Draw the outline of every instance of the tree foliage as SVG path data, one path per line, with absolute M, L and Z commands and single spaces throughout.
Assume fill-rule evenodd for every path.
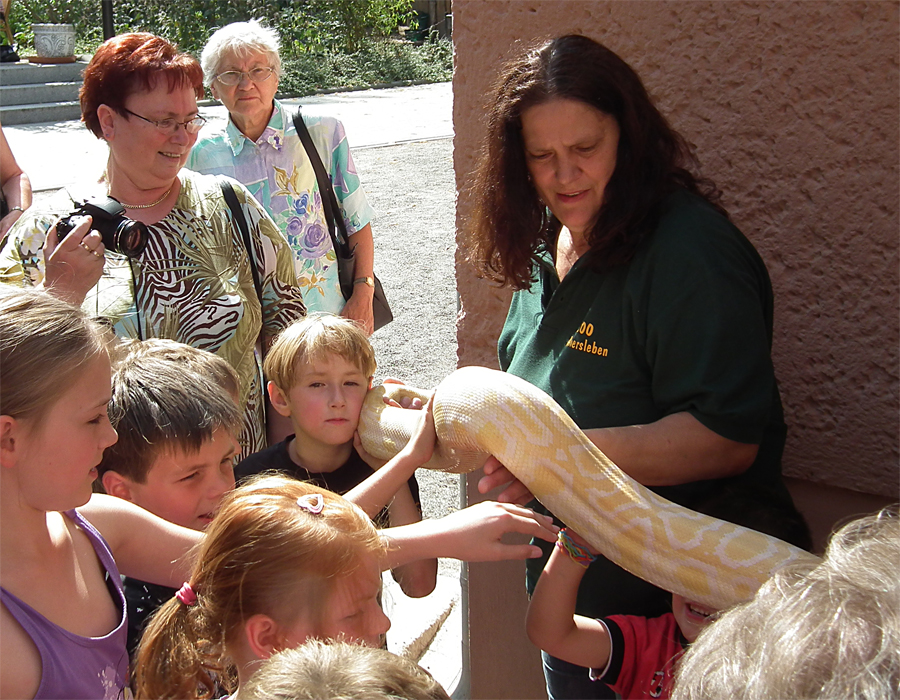
M 412 0 L 177 0 L 113 0 L 115 32 L 149 31 L 175 42 L 182 50 L 197 54 L 215 29 L 235 21 L 257 18 L 278 31 L 282 39 L 285 57 L 324 51 L 357 52 L 370 40 L 388 37 L 410 15 Z M 101 0 L 16 0 L 12 5 L 10 21 L 20 45 L 27 45 L 31 39 L 30 24 L 37 22 L 66 22 L 75 24 L 80 46 L 89 47 L 102 41 Z
M 211 33 L 220 27 L 232 22 L 255 18 L 278 31 L 281 39 L 284 71 L 280 84 L 280 94 L 305 95 L 328 89 L 355 88 L 400 81 L 441 81 L 450 79 L 452 72 L 452 47 L 448 40 L 438 39 L 434 33 L 420 46 L 389 37 L 411 16 L 412 0 L 169 0 L 113 0 L 115 32 L 147 31 L 164 37 L 177 44 L 180 49 L 198 56 Z M 67 22 L 75 25 L 78 53 L 91 53 L 102 40 L 101 0 L 16 0 L 12 5 L 11 24 L 21 53 L 26 54 L 33 43 L 30 24 L 44 22 Z

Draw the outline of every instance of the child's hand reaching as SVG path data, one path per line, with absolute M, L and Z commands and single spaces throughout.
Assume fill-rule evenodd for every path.
M 518 533 L 552 542 L 557 538 L 558 530 L 551 517 L 539 514 L 521 506 L 487 501 L 460 510 L 438 519 L 428 519 L 414 524 L 383 531 L 389 538 L 390 544 L 384 566 L 390 568 L 422 558 L 449 557 L 471 562 L 534 558 L 541 556 L 541 549 L 535 545 L 517 542 L 507 542 L 506 536 L 511 533 Z
M 433 410 L 433 395 L 421 412 L 416 428 L 407 444 L 400 453 L 419 467 L 429 461 L 433 455 L 436 438 Z
M 590 562 L 596 552 L 590 548 L 585 540 L 570 529 L 566 528 L 560 531 L 557 543 L 538 581 L 530 602 L 526 622 L 526 631 L 530 640 L 543 651 L 571 663 L 595 669 L 605 668 L 609 660 L 611 647 L 609 633 L 605 625 L 598 620 L 577 615 L 575 611 L 579 586 Z
M 431 458 L 436 440 L 432 403 L 430 399 L 424 410 L 419 411 L 418 424 L 410 440 L 398 454 L 382 466 L 363 450 L 358 435 L 354 439 L 354 445 L 365 461 L 377 470 L 374 474 L 345 494 L 345 498 L 356 504 L 372 518 L 383 507 L 389 503 L 397 492 L 415 472 L 415 470 Z

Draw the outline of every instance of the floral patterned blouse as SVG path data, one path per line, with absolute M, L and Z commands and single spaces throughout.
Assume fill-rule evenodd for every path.
M 266 445 L 262 344 L 305 313 L 301 292 L 296 284 L 291 253 L 284 239 L 264 210 L 239 183 L 231 181 L 247 223 L 254 248 L 252 258 L 262 283 L 262 305 L 256 293 L 246 247 L 222 195 L 220 179 L 183 170 L 179 174 L 181 189 L 171 213 L 150 227 L 150 243 L 135 261 L 107 250 L 102 278 L 86 297 L 82 307 L 92 316 L 106 320 L 119 336 L 137 338 L 168 338 L 210 351 L 228 360 L 240 377 L 240 400 L 245 409 L 244 427 L 240 439 L 243 457 L 261 449 Z M 60 217 L 74 210 L 73 196 L 63 191 L 45 210 L 29 210 L 15 225 L 0 256 L 0 282 L 28 286 L 40 285 L 44 278 L 43 249 L 48 228 Z
M 336 260 L 314 171 L 294 127 L 292 114 L 276 100 L 272 116 L 263 134 L 254 143 L 245 137 L 229 118 L 225 129 L 215 133 L 203 132 L 192 150 L 186 167 L 204 173 L 228 175 L 243 183 L 265 208 L 285 235 L 294 252 L 297 281 L 303 291 L 304 300 L 309 310 L 339 313 L 345 302 L 339 286 Z M 348 235 L 352 235 L 370 223 L 374 216 L 360 183 L 341 121 L 330 117 L 313 117 L 304 115 L 304 121 L 325 167 L 329 173 L 346 223 Z

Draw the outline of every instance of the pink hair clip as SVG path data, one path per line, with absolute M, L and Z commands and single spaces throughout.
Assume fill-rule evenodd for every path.
M 197 597 L 191 586 L 188 582 L 185 582 L 180 589 L 176 592 L 175 596 L 178 601 L 187 606 L 191 606 L 195 605 L 197 601 Z
M 301 508 L 312 514 L 319 514 L 322 512 L 324 505 L 324 500 L 321 494 L 317 493 L 312 493 L 301 496 L 297 500 L 297 505 Z

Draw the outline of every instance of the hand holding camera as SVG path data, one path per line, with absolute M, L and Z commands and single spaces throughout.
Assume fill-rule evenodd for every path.
M 127 218 L 123 205 L 111 196 L 82 202 L 75 211 L 60 220 L 56 226 L 57 234 L 63 238 L 76 226 L 79 217 L 90 216 L 93 220 L 94 229 L 100 233 L 105 248 L 132 258 L 138 258 L 146 247 L 149 237 L 149 231 L 144 223 Z
M 74 226 L 64 237 L 58 234 L 56 225 L 49 230 L 43 252 L 45 263 L 43 287 L 53 295 L 75 305 L 81 305 L 88 291 L 95 285 L 102 275 L 105 249 L 99 232 L 91 230 L 92 220 L 90 216 L 75 218 L 72 222 Z
M 44 288 L 56 296 L 76 305 L 80 305 L 88 292 L 99 280 L 102 274 L 105 250 L 111 250 L 136 259 L 143 251 L 149 238 L 149 231 L 143 223 L 131 220 L 124 215 L 124 208 L 116 199 L 104 197 L 79 204 L 76 210 L 61 219 L 49 231 L 44 249 L 45 269 Z

